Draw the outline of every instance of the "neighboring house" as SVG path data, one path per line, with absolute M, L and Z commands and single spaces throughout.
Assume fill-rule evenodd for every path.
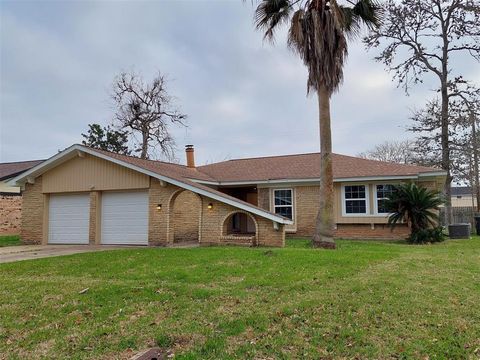
M 22 231 L 22 241 L 29 243 L 37 243 L 169 245 L 185 241 L 207 244 L 234 244 L 284 246 L 285 232 L 303 236 L 312 236 L 319 202 L 319 169 L 320 157 L 319 153 L 233 160 L 195 167 L 193 146 L 186 146 L 187 166 L 157 161 L 145 160 L 98 150 L 79 145 L 74 145 L 12 180 L 24 188 L 24 201 Z M 445 180 L 445 172 L 432 168 L 394 164 L 339 155 L 333 155 L 335 186 L 335 237 L 388 239 L 405 237 L 408 232 L 407 225 L 399 226 L 392 233 L 387 225 L 387 215 L 382 203 L 393 185 L 410 180 L 426 187 L 441 189 Z
M 5 195 L 20 194 L 20 186 L 13 186 L 8 184 L 10 180 L 27 170 L 28 170 L 42 162 L 44 160 L 34 160 L 30 161 L 10 162 L 4 163 L 0 163 L 0 194 Z
M 452 187 L 451 192 L 451 199 L 452 207 L 476 207 L 477 205 L 476 197 L 472 196 L 472 187 Z
M 4 163 L 0 163 L 0 235 L 13 234 L 17 234 L 20 232 L 21 214 L 22 200 L 20 187 L 16 186 L 12 186 L 8 184 L 10 180 L 25 171 L 39 164 L 43 160 L 35 160 L 31 161 L 14 162 Z

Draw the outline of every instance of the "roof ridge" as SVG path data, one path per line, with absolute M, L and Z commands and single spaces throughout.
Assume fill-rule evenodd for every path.
M 424 165 L 413 164 L 397 163 L 399 162 L 381 160 L 375 159 L 366 158 L 358 156 L 348 155 L 335 153 L 333 154 L 337 155 L 354 159 L 360 160 L 371 161 L 371 162 L 384 163 L 396 165 L 405 166 L 409 166 L 422 167 L 431 168 L 433 167 L 422 166 Z
M 178 164 L 171 162 L 159 160 L 147 159 L 143 159 L 137 156 L 118 153 L 113 152 L 108 150 L 100 149 L 88 146 L 81 144 L 76 144 L 90 149 L 91 149 L 95 151 L 99 151 L 115 155 L 118 155 L 138 160 L 165 164 L 169 165 L 173 165 L 182 167 L 186 167 L 186 165 Z
M 250 160 L 261 159 L 271 158 L 286 157 L 292 157 L 296 156 L 309 155 L 320 154 L 320 152 L 312 152 L 308 153 L 291 154 L 279 155 L 270 155 L 253 157 L 241 158 L 231 159 L 212 163 L 199 166 L 200 167 L 202 167 L 224 163 L 236 161 Z
M 229 162 L 242 161 L 254 160 L 261 159 L 270 159 L 275 158 L 290 157 L 310 155 L 314 155 L 321 154 L 320 150 L 319 152 L 313 152 L 293 154 L 277 155 L 272 155 L 252 157 L 243 158 L 231 159 L 224 161 L 199 166 L 200 168 Z M 408 164 L 398 163 L 390 161 L 385 161 L 373 159 L 364 158 L 357 156 L 349 155 L 333 152 L 332 151 L 332 155 L 347 157 L 353 159 L 357 159 L 380 163 L 404 166 L 411 167 L 417 167 L 431 169 L 436 169 L 441 170 L 441 169 L 434 167 L 415 164 Z

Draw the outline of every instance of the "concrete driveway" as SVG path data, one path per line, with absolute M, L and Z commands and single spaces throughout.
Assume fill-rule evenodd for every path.
M 25 260 L 66 255 L 88 252 L 100 251 L 127 248 L 132 248 L 132 246 L 96 245 L 24 245 L 18 246 L 0 247 L 0 263 L 4 263 Z

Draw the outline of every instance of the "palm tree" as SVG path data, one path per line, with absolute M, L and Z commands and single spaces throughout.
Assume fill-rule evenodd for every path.
M 407 183 L 396 186 L 395 190 L 385 202 L 385 206 L 389 210 L 390 214 L 388 221 L 389 225 L 393 227 L 400 222 L 406 221 L 410 227 L 412 235 L 426 229 L 438 226 L 439 214 L 440 206 L 445 203 L 439 192 L 434 190 L 429 190 L 423 187 L 419 187 L 415 184 L 411 183 Z
M 339 5 L 336 0 L 261 0 L 256 9 L 255 16 L 256 28 L 265 31 L 265 39 L 273 40 L 275 31 L 279 26 L 289 23 L 288 46 L 300 56 L 308 70 L 307 93 L 313 90 L 317 93 L 319 108 L 320 138 L 321 151 L 320 200 L 313 243 L 315 247 L 336 248 L 333 238 L 333 204 L 334 200 L 330 105 L 330 97 L 339 87 L 343 79 L 343 69 L 347 54 L 347 38 L 354 38 L 359 34 L 362 25 L 372 28 L 379 26 L 380 20 L 380 7 L 375 4 L 374 0 L 346 0 L 347 5 Z

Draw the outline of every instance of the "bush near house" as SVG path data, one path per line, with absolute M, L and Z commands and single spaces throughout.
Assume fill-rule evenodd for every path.
M 385 205 L 390 213 L 388 224 L 393 228 L 399 223 L 405 222 L 409 225 L 411 230 L 410 235 L 406 240 L 410 243 L 419 244 L 425 243 L 440 242 L 445 239 L 443 228 L 438 226 L 440 206 L 445 202 L 438 191 L 420 187 L 413 183 L 396 185 L 391 195 L 387 199 Z

